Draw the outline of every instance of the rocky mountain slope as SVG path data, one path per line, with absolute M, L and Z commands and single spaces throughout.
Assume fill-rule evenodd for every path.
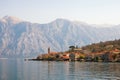
M 68 49 L 70 45 L 76 45 L 81 46 L 85 45 L 102 41 L 104 41 L 118 39 L 120 38 L 120 25 L 114 25 L 110 27 L 96 27 L 101 25 L 92 25 L 80 22 L 73 22 L 68 20 L 62 19 L 57 19 L 54 21 L 50 23 L 46 24 L 42 24 L 32 23 L 20 20 L 14 17 L 6 16 L 1 19 L 0 20 L 0 56 L 11 57 L 22 57 L 35 56 L 41 53 L 45 53 L 47 52 L 47 48 L 50 47 L 52 51 L 64 51 Z

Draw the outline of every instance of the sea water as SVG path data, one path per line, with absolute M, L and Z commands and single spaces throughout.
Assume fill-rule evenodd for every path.
M 112 63 L 94 62 L 78 62 L 60 61 L 26 61 L 22 59 L 0 59 L 0 80 L 120 80 L 120 63 Z

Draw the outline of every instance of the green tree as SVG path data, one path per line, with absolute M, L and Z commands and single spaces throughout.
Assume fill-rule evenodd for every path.
M 72 51 L 73 52 L 75 48 L 75 46 L 69 46 L 71 52 Z

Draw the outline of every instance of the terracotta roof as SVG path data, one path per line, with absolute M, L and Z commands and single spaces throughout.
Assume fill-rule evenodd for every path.
M 62 56 L 63 59 L 69 59 L 69 56 Z

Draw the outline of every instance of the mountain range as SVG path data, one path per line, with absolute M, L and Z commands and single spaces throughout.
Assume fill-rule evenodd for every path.
M 6 16 L 0 19 L 0 57 L 24 57 L 37 56 L 38 54 L 47 53 L 47 48 L 50 47 L 51 49 L 51 51 L 63 51 L 68 50 L 69 46 L 73 45 L 77 46 L 76 45 L 80 47 L 83 46 L 93 43 L 97 43 L 98 42 L 111 40 L 120 39 L 120 25 L 100 25 L 88 24 L 84 22 L 80 22 L 72 21 L 64 19 L 57 19 L 49 23 L 44 24 L 34 23 L 29 22 L 21 20 L 17 18 L 9 16 Z

